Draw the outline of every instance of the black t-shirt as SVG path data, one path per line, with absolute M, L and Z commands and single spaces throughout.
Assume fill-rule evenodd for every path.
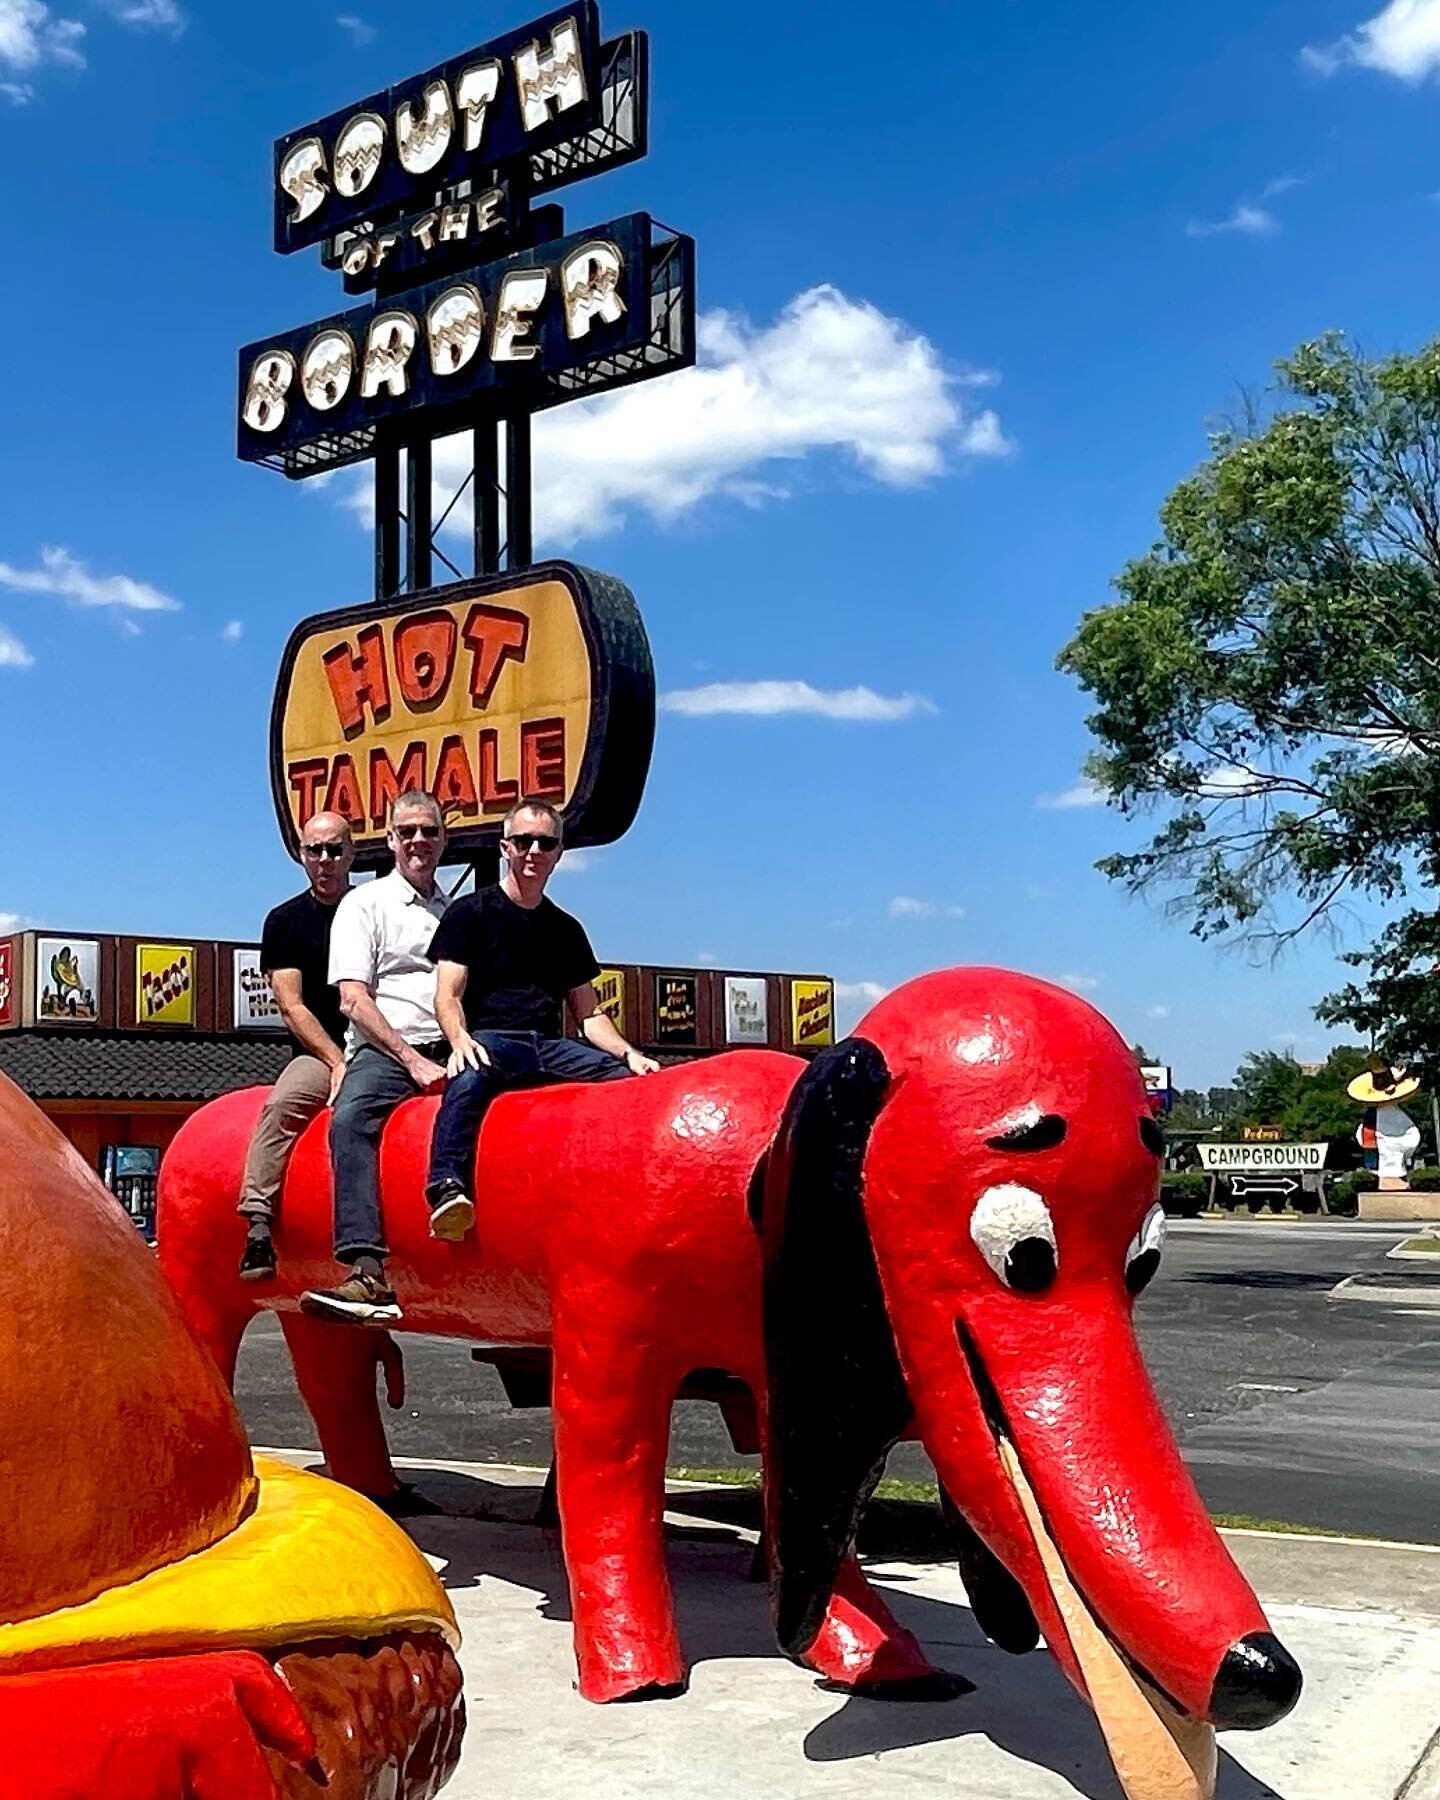
M 343 1046 L 347 1025 L 340 1007 L 338 989 L 328 982 L 330 933 L 337 905 L 325 906 L 309 890 L 271 909 L 263 927 L 260 966 L 267 975 L 280 968 L 300 971 L 302 1000 L 338 1046 Z M 295 1053 L 309 1053 L 291 1035 Z
M 533 910 L 516 904 L 496 885 L 453 902 L 439 923 L 428 953 L 432 962 L 449 961 L 465 965 L 467 974 L 463 1006 L 469 1030 L 529 1030 L 553 1038 L 562 1034 L 562 1001 L 572 989 L 595 978 L 600 969 L 581 923 L 544 897 Z

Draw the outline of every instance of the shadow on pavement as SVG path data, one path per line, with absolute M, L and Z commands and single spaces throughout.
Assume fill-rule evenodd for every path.
M 812 1763 L 845 1763 L 891 1751 L 980 1735 L 1017 1760 L 1056 1772 L 1087 1800 L 1124 1800 L 1096 1722 L 1044 1651 L 1016 1658 L 999 1651 L 984 1638 L 968 1609 L 912 1591 L 891 1576 L 886 1597 L 900 1621 L 920 1638 L 936 1662 L 974 1682 L 975 1691 L 943 1703 L 884 1702 L 848 1696 L 804 1737 L 804 1756 Z M 572 1616 L 558 1533 L 533 1525 L 540 1483 L 519 1487 L 445 1470 L 409 1469 L 422 1491 L 446 1509 L 443 1515 L 404 1521 L 420 1549 L 445 1561 L 445 1582 L 453 1592 L 477 1586 L 484 1577 L 537 1593 L 540 1617 L 567 1623 Z M 691 1665 L 722 1659 L 778 1657 L 763 1587 L 747 1579 L 752 1547 L 733 1536 L 733 1527 L 759 1525 L 759 1494 L 740 1488 L 671 1494 L 671 1505 L 716 1521 L 716 1528 L 667 1525 L 666 1542 L 680 1631 Z M 892 1502 L 879 1505 L 869 1533 L 888 1546 L 869 1555 L 946 1557 L 936 1509 L 918 1503 Z M 1284 1800 L 1222 1752 L 1217 1800 Z M 479 1520 L 494 1529 L 459 1535 L 456 1520 Z
M 1250 1268 L 1242 1270 L 1189 1272 L 1175 1278 L 1182 1283 L 1268 1289 L 1314 1290 L 1332 1288 L 1346 1277 L 1347 1270 L 1321 1273 Z

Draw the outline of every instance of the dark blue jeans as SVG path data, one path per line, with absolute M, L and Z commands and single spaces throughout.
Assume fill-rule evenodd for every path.
M 458 1183 L 468 1195 L 472 1190 L 476 1142 L 483 1115 L 496 1095 L 508 1089 L 567 1082 L 598 1082 L 629 1078 L 628 1065 L 584 1042 L 544 1037 L 534 1032 L 479 1030 L 471 1035 L 488 1053 L 491 1063 L 476 1070 L 467 1069 L 447 1083 L 435 1124 L 427 1189 L 432 1192 L 439 1183 Z
M 334 1186 L 335 1255 L 338 1261 L 352 1264 L 359 1255 L 387 1256 L 380 1204 L 378 1167 L 380 1138 L 386 1120 L 400 1102 L 420 1092 L 398 1060 L 370 1045 L 362 1045 L 351 1059 L 333 1110 L 329 1136 Z M 448 1056 L 448 1044 L 419 1045 L 421 1052 L 443 1066 Z

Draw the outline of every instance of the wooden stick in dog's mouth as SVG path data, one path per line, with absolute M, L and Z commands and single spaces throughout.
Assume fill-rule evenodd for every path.
M 1025 1516 L 1056 1607 L 1060 1615 L 1127 1800 L 1213 1800 L 1217 1771 L 1215 1733 L 1208 1723 L 1177 1712 L 1169 1702 L 1135 1674 L 1104 1632 L 1068 1575 L 1012 1443 L 1002 1434 L 998 1439 L 999 1456 Z

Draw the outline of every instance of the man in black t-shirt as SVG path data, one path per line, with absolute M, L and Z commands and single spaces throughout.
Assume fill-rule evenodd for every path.
M 447 1084 L 435 1126 L 427 1188 L 432 1235 L 455 1242 L 475 1221 L 472 1185 L 476 1141 L 481 1119 L 494 1096 L 506 1088 L 570 1081 L 604 1081 L 653 1072 L 659 1065 L 630 1046 L 599 1006 L 592 982 L 600 970 L 582 925 L 543 896 L 543 890 L 563 851 L 560 815 L 545 802 L 524 802 L 511 809 L 502 826 L 503 871 L 499 884 L 452 903 L 437 929 L 428 954 L 437 967 L 436 1014 L 451 1046 Z M 564 1039 L 562 1007 L 568 999 L 586 1042 Z
M 262 934 L 261 969 L 268 975 L 292 1045 L 292 1058 L 278 1079 L 260 1115 L 248 1152 L 238 1210 L 251 1221 L 239 1270 L 244 1280 L 272 1279 L 276 1269 L 272 1232 L 275 1208 L 293 1146 L 304 1128 L 335 1097 L 345 1072 L 345 1025 L 337 989 L 328 982 L 329 938 L 336 909 L 349 887 L 349 875 L 355 852 L 349 823 L 339 814 L 322 812 L 309 819 L 301 834 L 301 859 L 310 883 L 306 891 L 275 907 L 267 916 Z

